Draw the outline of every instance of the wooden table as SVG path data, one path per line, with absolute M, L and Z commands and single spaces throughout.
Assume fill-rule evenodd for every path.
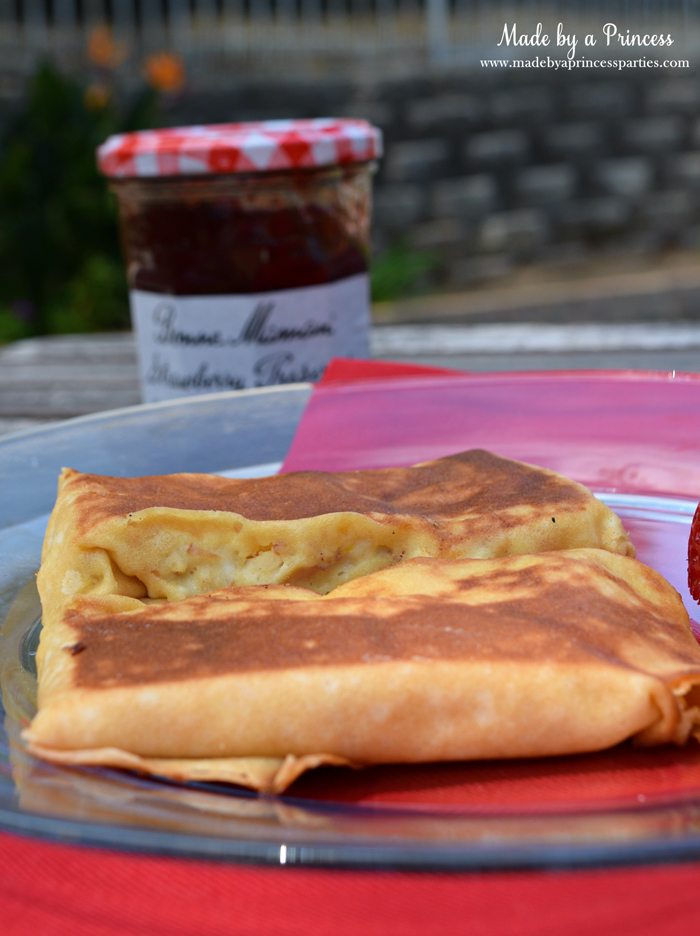
M 372 339 L 373 355 L 379 359 L 406 361 L 474 371 L 589 369 L 632 369 L 700 372 L 700 321 L 645 322 L 598 322 L 524 322 L 383 325 L 374 328 Z M 84 414 L 140 403 L 135 345 L 131 333 L 118 334 L 65 336 L 31 339 L 0 347 L 0 435 Z

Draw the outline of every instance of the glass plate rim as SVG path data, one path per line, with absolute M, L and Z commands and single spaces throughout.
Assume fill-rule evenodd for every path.
M 269 865 L 383 869 L 394 867 L 409 870 L 501 870 L 509 868 L 592 867 L 696 860 L 700 855 L 700 833 L 672 839 L 665 837 L 641 841 L 576 844 L 497 844 L 471 843 L 449 847 L 442 843 L 434 844 L 402 842 L 395 846 L 373 843 L 368 845 L 341 840 L 333 843 L 292 843 L 288 846 L 243 839 L 229 841 L 215 837 L 184 835 L 151 829 L 142 830 L 128 826 L 94 823 L 42 815 L 12 813 L 2 808 L 0 812 L 0 829 L 41 838 L 137 851 Z M 578 379 L 608 380 L 629 379 L 653 383 L 659 380 L 700 383 L 700 375 L 655 371 L 548 371 L 465 375 L 479 382 Z M 124 415 L 133 416 L 135 411 L 176 405 L 186 407 L 198 399 L 192 398 L 96 414 L 70 421 L 92 423 Z M 28 437 L 42 439 L 46 432 L 56 433 L 65 424 L 54 424 L 43 429 L 26 430 L 0 439 L 0 450 L 16 441 L 27 441 Z M 234 394 L 213 394 L 223 401 Z M 284 861 L 280 856 L 280 847 L 285 847 Z M 691 796 L 689 805 L 696 803 Z

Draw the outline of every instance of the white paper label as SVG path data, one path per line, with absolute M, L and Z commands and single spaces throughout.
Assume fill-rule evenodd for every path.
M 369 352 L 369 284 L 367 274 L 361 274 L 334 283 L 304 288 L 246 295 L 216 296 L 173 296 L 136 290 L 130 293 L 132 318 L 138 342 L 143 400 L 150 402 L 190 395 L 319 379 L 328 360 L 335 356 L 367 357 Z

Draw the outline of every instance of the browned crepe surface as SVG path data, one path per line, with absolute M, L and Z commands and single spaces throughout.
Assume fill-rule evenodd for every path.
M 475 450 L 413 467 L 339 473 L 308 472 L 248 480 L 226 479 L 209 475 L 177 475 L 136 478 L 115 478 L 64 471 L 59 484 L 59 496 L 48 527 L 38 582 L 47 624 L 77 595 L 118 595 L 179 600 L 232 585 L 293 584 L 325 593 L 349 580 L 414 557 L 481 558 L 589 546 L 633 556 L 633 549 L 618 517 L 584 487 L 552 472 Z
M 647 744 L 684 741 L 699 729 L 700 652 L 679 597 L 662 577 L 634 560 L 599 550 L 584 549 L 489 560 L 450 561 L 419 558 L 349 582 L 324 597 L 290 586 L 232 588 L 178 602 L 143 603 L 130 597 L 77 597 L 42 638 L 38 713 L 25 736 L 32 750 L 47 758 L 72 763 L 111 763 L 182 778 L 230 779 L 261 789 L 281 790 L 304 768 L 325 762 L 355 764 L 548 755 L 601 749 L 629 738 Z
M 203 511 L 230 511 L 251 520 L 296 520 L 330 513 L 349 512 L 427 516 L 437 519 L 460 519 L 469 514 L 480 516 L 523 505 L 540 512 L 549 508 L 579 508 L 588 502 L 588 494 L 583 488 L 555 473 L 499 457 L 483 450 L 473 450 L 410 467 L 332 473 L 307 471 L 252 479 L 228 479 L 217 476 L 188 474 L 123 478 L 68 472 L 68 484 L 79 484 L 77 501 L 79 525 L 82 533 L 111 517 L 122 517 L 154 506 Z

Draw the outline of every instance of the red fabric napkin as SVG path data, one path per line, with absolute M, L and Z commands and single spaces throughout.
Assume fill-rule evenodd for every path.
M 448 376 L 464 376 L 464 372 L 440 368 L 405 363 L 346 358 L 334 358 L 328 363 L 321 380 L 314 386 L 314 395 L 317 395 L 320 388 L 324 388 L 331 384 L 354 383 L 358 381 L 405 377 Z
M 697 432 L 700 378 L 695 375 L 629 372 L 477 374 L 362 361 L 342 360 L 330 364 L 326 379 L 317 384 L 286 459 L 283 470 L 348 470 L 414 463 L 475 446 L 558 470 L 598 489 L 681 494 L 697 499 L 700 436 Z
M 126 934 L 181 936 L 252 934 L 367 936 L 468 933 L 478 936 L 582 936 L 597 932 L 619 936 L 676 936 L 700 924 L 700 863 L 595 870 L 528 872 L 411 873 L 301 869 L 288 866 L 269 868 L 131 854 L 58 844 L 3 833 L 0 837 L 0 932 L 7 936 L 26 934 L 49 936 L 122 936 Z M 362 431 L 362 423 L 373 410 L 363 409 L 364 417 L 337 425 L 338 409 L 326 410 L 327 391 L 357 388 L 361 402 L 363 383 L 425 381 L 435 388 L 447 380 L 468 381 L 470 377 L 408 366 L 336 361 L 316 389 L 284 468 L 318 467 L 316 449 L 339 443 L 330 456 L 344 467 L 354 458 L 365 459 L 376 437 Z M 521 798 L 530 780 L 524 765 L 517 776 L 501 782 L 499 796 L 513 788 Z M 366 799 L 381 803 L 387 791 L 364 788 Z M 376 423 L 391 433 L 385 412 L 374 411 Z M 610 796 L 604 761 L 597 784 Z M 396 432 L 404 431 L 411 412 L 403 412 L 403 429 L 394 427 L 392 458 L 395 454 Z M 341 392 L 344 416 L 352 415 L 352 406 Z M 412 460 L 409 446 L 405 449 L 406 462 Z M 478 787 L 484 777 L 472 777 Z

